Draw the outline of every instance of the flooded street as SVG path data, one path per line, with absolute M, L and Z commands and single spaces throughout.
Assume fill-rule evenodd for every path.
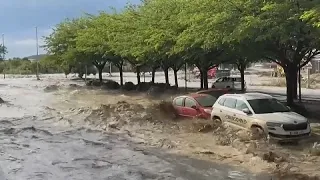
M 85 112 L 74 109 L 82 107 L 90 107 L 95 100 L 89 98 L 87 103 L 76 99 L 72 101 L 67 98 L 75 94 L 81 96 L 81 90 L 69 88 L 70 81 L 59 79 L 45 79 L 40 81 L 24 78 L 26 79 L 8 79 L 0 81 L 0 97 L 6 102 L 0 105 L 0 150 L 1 158 L 0 162 L 2 179 L 15 180 L 87 180 L 91 179 L 100 180 L 147 180 L 151 179 L 166 180 L 221 180 L 230 179 L 241 180 L 262 179 L 271 180 L 266 176 L 257 176 L 225 165 L 221 165 L 210 162 L 167 153 L 165 150 L 147 146 L 143 142 L 135 141 L 128 139 L 128 134 L 122 131 L 116 132 L 109 131 L 98 125 L 99 119 L 94 126 L 86 121 Z M 46 91 L 45 87 L 56 84 L 60 90 Z M 95 97 L 99 100 L 99 93 Z M 96 107 L 101 105 L 97 102 Z

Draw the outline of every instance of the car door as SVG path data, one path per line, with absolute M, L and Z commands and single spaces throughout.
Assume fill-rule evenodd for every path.
M 234 120 L 235 114 L 235 110 L 237 99 L 230 97 L 228 97 L 224 102 L 223 106 L 224 108 L 224 115 L 225 121 L 233 124 L 237 124 Z
M 226 111 L 224 107 L 224 103 L 226 99 L 227 98 L 221 97 L 223 98 L 218 99 L 218 101 L 214 104 L 212 112 L 215 113 L 212 115 L 217 116 L 223 121 L 227 121 L 225 114 L 225 110 Z
M 174 107 L 176 112 L 179 116 L 185 116 L 184 113 L 184 101 L 185 97 L 178 97 L 174 99 L 173 102 Z
M 238 123 L 236 124 L 242 127 L 247 127 L 251 118 L 250 115 L 247 114 L 243 112 L 243 109 L 249 108 L 246 102 L 242 100 L 237 99 L 235 110 L 235 114 L 232 115 L 234 115 L 235 123 Z
M 184 113 L 186 117 L 190 117 L 190 118 L 199 116 L 200 114 L 201 116 L 201 112 L 197 108 L 199 107 L 196 101 L 192 98 L 186 97 L 184 103 Z M 198 107 L 196 108 L 193 107 Z

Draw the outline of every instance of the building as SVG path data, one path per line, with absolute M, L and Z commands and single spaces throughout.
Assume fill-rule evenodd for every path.
M 318 55 L 317 55 L 310 61 L 312 65 L 311 74 L 318 73 L 320 73 L 320 54 Z

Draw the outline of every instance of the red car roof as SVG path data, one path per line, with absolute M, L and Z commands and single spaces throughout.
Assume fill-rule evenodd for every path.
M 187 95 L 186 96 L 194 98 L 199 97 L 208 96 L 209 94 L 200 94 L 196 93 L 192 93 Z M 212 95 L 210 95 L 210 96 L 211 96 Z

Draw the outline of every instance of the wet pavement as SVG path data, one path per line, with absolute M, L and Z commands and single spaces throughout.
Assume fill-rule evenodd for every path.
M 223 180 L 227 179 L 244 180 L 270 180 L 270 177 L 264 176 L 258 176 L 238 170 L 232 167 L 170 154 L 162 150 L 149 148 L 129 140 L 124 136 L 110 133 L 96 129 L 85 124 L 77 123 L 73 123 L 62 118 L 64 115 L 54 110 L 53 103 L 57 104 L 57 100 L 56 95 L 52 92 L 45 92 L 44 88 L 51 84 L 57 84 L 61 85 L 71 83 L 66 80 L 50 79 L 39 81 L 24 78 L 26 79 L 16 79 L 0 80 L 0 97 L 6 102 L 0 105 L 0 179 L 17 180 L 88 180 L 92 179 L 97 180 L 181 180 Z

